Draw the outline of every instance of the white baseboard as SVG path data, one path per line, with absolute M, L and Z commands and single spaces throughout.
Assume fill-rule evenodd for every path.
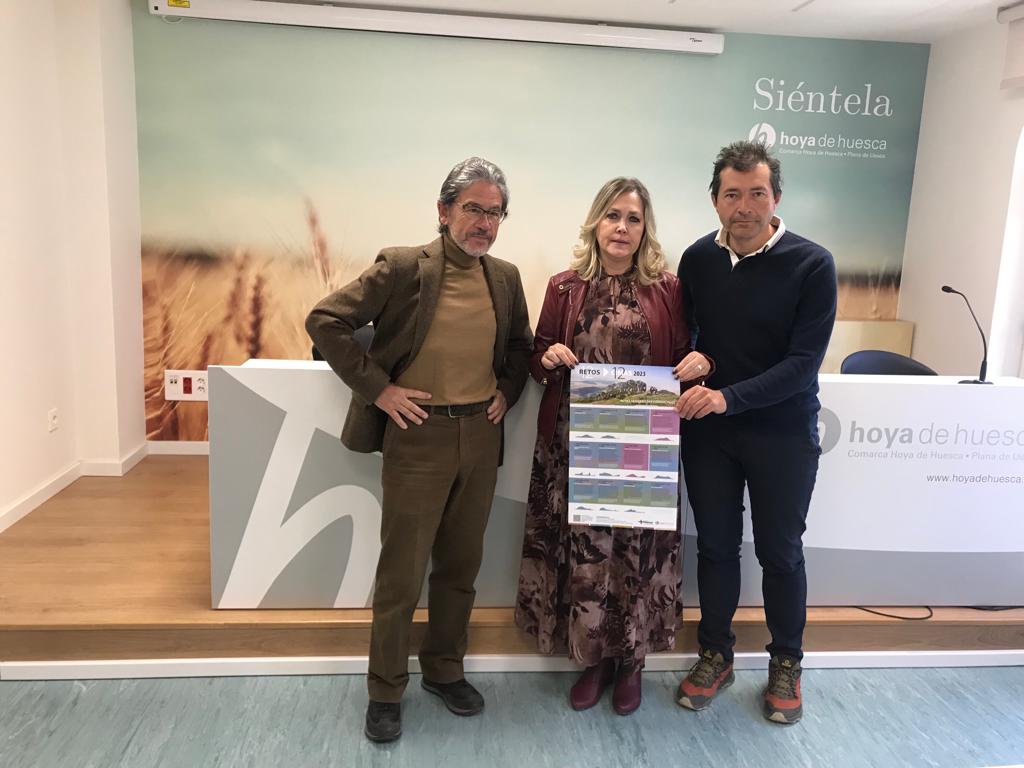
M 81 464 L 76 461 L 34 490 L 30 492 L 0 512 L 0 532 L 17 522 L 39 506 L 82 476 Z
M 148 444 L 144 442 L 120 460 L 80 461 L 81 476 L 122 477 L 142 460 L 148 453 Z
M 130 471 L 143 459 L 148 455 L 148 443 L 144 441 L 121 462 L 122 470 L 122 475 Z
M 123 476 L 141 461 L 148 453 L 147 445 L 145 441 L 119 461 L 76 461 L 34 490 L 30 492 L 0 512 L 0 532 L 11 526 L 61 491 L 79 478 L 85 476 L 107 476 L 116 477 Z
M 147 444 L 149 455 L 209 455 L 209 441 L 149 441 Z
M 0 680 L 48 680 L 312 675 L 367 674 L 367 656 L 346 656 L 342 657 L 303 657 L 61 661 L 0 662 Z M 962 651 L 846 652 L 811 652 L 804 654 L 804 669 L 851 668 L 906 668 L 1024 666 L 1024 650 L 970 650 Z M 465 669 L 472 673 L 501 672 L 577 672 L 580 668 L 568 659 L 534 655 L 480 655 L 465 657 Z M 648 656 L 646 666 L 647 671 L 683 672 L 696 660 L 696 653 L 671 653 Z M 740 670 L 764 670 L 767 666 L 767 653 L 737 653 L 734 666 Z M 420 671 L 418 660 L 411 657 L 409 667 L 414 674 Z

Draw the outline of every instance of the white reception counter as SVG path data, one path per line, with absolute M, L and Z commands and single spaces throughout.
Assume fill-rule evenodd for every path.
M 1024 380 L 1002 379 L 992 386 L 959 385 L 959 378 L 821 375 L 822 458 L 805 537 L 810 605 L 991 605 L 1024 603 Z M 338 439 L 351 394 L 324 362 L 251 360 L 240 367 L 210 367 L 210 460 L 212 603 L 215 608 L 362 607 L 369 604 L 379 543 L 381 455 L 350 453 Z M 477 606 L 513 605 L 540 388 L 529 381 L 523 397 L 507 418 L 505 455 L 485 543 L 485 560 L 478 582 Z M 759 573 L 747 519 L 743 552 L 743 605 L 761 605 Z M 687 605 L 697 605 L 695 535 L 686 505 L 684 592 Z

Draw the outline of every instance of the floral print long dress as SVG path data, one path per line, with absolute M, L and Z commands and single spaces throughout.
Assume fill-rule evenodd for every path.
M 568 387 L 564 388 L 551 444 L 538 434 L 532 469 L 515 618 L 520 627 L 536 638 L 541 653 L 565 653 L 581 664 L 592 667 L 604 658 L 621 658 L 626 668 L 642 664 L 647 653 L 673 648 L 680 607 L 681 556 L 679 532 L 568 525 L 567 514 L 569 427 Z M 650 364 L 650 333 L 634 293 L 635 271 L 622 276 L 600 276 L 591 281 L 575 327 L 572 349 L 580 362 Z

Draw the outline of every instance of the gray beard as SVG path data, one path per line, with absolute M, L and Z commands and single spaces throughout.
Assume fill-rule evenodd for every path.
M 482 250 L 478 252 L 478 249 L 474 249 L 469 247 L 468 242 L 456 243 L 466 254 L 479 258 L 487 254 L 489 247 Z

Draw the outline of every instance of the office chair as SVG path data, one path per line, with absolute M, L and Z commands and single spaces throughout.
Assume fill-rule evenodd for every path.
M 850 354 L 842 362 L 840 372 L 844 374 L 916 375 L 937 375 L 936 371 L 925 365 L 911 358 L 897 353 L 880 350 L 861 350 Z

